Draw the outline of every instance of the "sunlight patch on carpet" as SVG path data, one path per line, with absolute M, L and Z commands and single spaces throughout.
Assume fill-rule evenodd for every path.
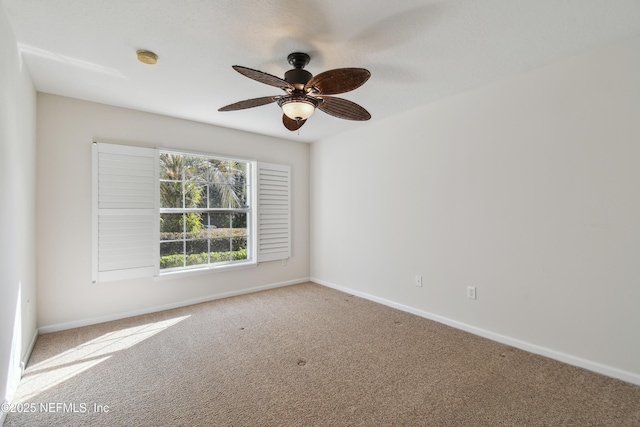
M 110 332 L 36 364 L 29 366 L 22 379 L 17 393 L 14 398 L 14 403 L 23 403 L 43 392 L 109 359 L 116 353 L 129 348 L 184 320 L 191 316 L 182 316 L 161 321 Z

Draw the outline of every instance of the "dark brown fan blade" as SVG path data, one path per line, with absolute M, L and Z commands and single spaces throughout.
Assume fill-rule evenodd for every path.
M 343 119 L 361 121 L 369 120 L 371 116 L 366 109 L 355 103 L 342 98 L 324 96 L 320 97 L 324 101 L 319 104 L 317 108 L 330 115 Z
M 265 105 L 274 102 L 280 97 L 278 96 L 266 96 L 268 97 L 263 97 L 245 100 L 234 103 L 223 107 L 218 110 L 222 112 L 227 111 L 233 111 L 245 109 Z
M 294 131 L 299 129 L 307 121 L 305 120 L 301 120 L 297 121 L 290 118 L 285 114 L 283 114 L 283 123 L 286 128 L 291 131 Z
M 371 74 L 368 70 L 361 68 L 343 68 L 339 69 L 335 69 L 323 72 L 315 76 L 306 84 L 305 88 L 315 88 L 323 95 L 332 95 L 339 94 L 351 91 L 361 86 L 370 78 Z
M 231 67 L 241 74 L 262 83 L 280 88 L 284 90 L 287 89 L 293 89 L 293 86 L 291 84 L 280 78 L 264 72 L 257 70 L 252 69 L 245 67 L 235 65 Z

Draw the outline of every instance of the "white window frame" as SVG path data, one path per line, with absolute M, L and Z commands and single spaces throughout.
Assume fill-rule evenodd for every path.
M 249 209 L 207 208 L 188 209 L 178 208 L 165 208 L 159 207 L 158 217 L 164 213 L 202 212 L 221 213 L 225 213 L 242 212 L 247 214 L 247 226 L 248 230 L 247 249 L 247 259 L 243 260 L 222 262 L 170 268 L 159 270 L 159 277 L 169 277 L 178 274 L 198 272 L 203 272 L 215 270 L 223 270 L 248 267 L 253 266 L 257 264 L 256 239 L 257 234 L 256 231 L 256 210 L 257 190 L 256 181 L 257 161 L 238 157 L 223 156 L 214 154 L 172 149 L 160 149 L 157 154 L 164 153 L 187 156 L 198 156 L 220 160 L 230 160 L 243 162 L 248 164 L 248 184 L 250 191 L 248 197 Z M 160 177 L 158 177 L 158 189 L 160 186 Z M 158 244 L 160 248 L 161 243 L 166 241 L 160 240 Z M 160 263 L 160 254 L 157 262 Z

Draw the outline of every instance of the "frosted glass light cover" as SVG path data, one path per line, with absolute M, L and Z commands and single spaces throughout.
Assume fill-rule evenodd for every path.
M 311 116 L 315 110 L 315 106 L 311 103 L 307 101 L 300 101 L 298 100 L 296 101 L 289 102 L 282 104 L 282 109 L 285 115 L 294 120 L 305 120 Z

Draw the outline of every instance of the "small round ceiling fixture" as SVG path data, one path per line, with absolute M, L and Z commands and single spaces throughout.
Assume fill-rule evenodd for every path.
M 157 62 L 158 56 L 153 52 L 145 50 L 137 50 L 137 57 L 140 62 L 147 64 L 156 64 Z

